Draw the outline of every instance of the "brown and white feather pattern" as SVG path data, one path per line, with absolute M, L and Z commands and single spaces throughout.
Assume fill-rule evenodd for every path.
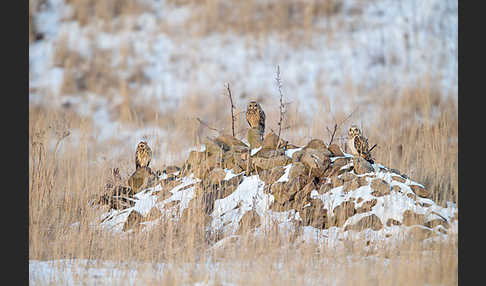
M 263 141 L 263 137 L 265 128 L 265 114 L 259 103 L 255 101 L 250 101 L 247 107 L 246 118 L 250 127 L 252 128 L 256 128 L 259 130 L 261 138 Z
M 369 147 L 367 138 L 363 136 L 361 131 L 356 125 L 352 125 L 348 132 L 348 140 L 346 144 L 347 149 L 352 155 L 361 157 L 368 161 L 373 162 L 371 155 L 369 151 Z
M 135 156 L 136 168 L 137 169 L 141 167 L 148 167 L 152 158 L 152 151 L 151 149 L 145 141 L 141 141 L 137 146 L 136 152 Z

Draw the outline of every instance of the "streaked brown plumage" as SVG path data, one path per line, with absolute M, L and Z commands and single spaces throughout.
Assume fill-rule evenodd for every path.
M 356 156 L 359 156 L 373 164 L 373 160 L 369 151 L 368 139 L 362 135 L 361 131 L 356 125 L 352 125 L 348 132 L 348 139 L 346 143 L 347 151 Z
M 137 146 L 136 152 L 135 156 L 136 168 L 137 169 L 141 167 L 148 167 L 152 158 L 152 151 L 151 149 L 145 141 L 141 141 Z
M 255 101 L 250 101 L 248 104 L 246 114 L 246 118 L 248 123 L 251 128 L 257 128 L 259 131 L 261 138 L 263 141 L 263 137 L 265 128 L 265 114 L 259 103 Z

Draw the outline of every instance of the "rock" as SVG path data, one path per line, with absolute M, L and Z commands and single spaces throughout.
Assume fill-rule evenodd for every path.
M 195 192 L 196 193 L 195 198 L 190 202 L 194 201 L 197 207 L 201 209 L 205 214 L 209 215 L 213 210 L 215 200 L 225 198 L 234 192 L 243 179 L 243 174 L 235 176 L 228 180 L 223 180 L 217 185 L 212 183 L 208 180 L 204 180 L 199 184 L 196 185 Z
M 415 205 L 427 208 L 433 205 L 431 204 L 426 202 L 422 202 L 418 201 L 415 203 Z
M 215 155 L 213 154 L 221 155 L 226 151 L 227 151 L 231 148 L 227 145 L 223 144 L 220 142 L 216 143 L 213 139 L 207 138 L 205 138 L 203 142 L 204 143 L 206 147 L 206 151 L 207 155 Z M 219 145 L 220 143 L 221 145 L 221 146 Z
M 255 166 L 261 169 L 271 169 L 280 166 L 285 166 L 291 163 L 291 159 L 285 155 L 281 155 L 281 156 L 265 159 L 267 158 L 253 158 L 252 161 Z
M 195 177 L 199 179 L 203 180 L 207 178 L 209 174 L 209 170 L 206 165 L 207 164 L 203 164 L 193 167 L 192 171 Z
M 332 144 L 328 146 L 328 150 L 332 153 L 332 156 L 344 156 L 344 154 L 341 149 L 337 144 Z
M 301 217 L 303 226 L 307 226 L 309 225 L 316 228 L 321 229 L 327 228 L 328 223 L 327 210 L 323 208 L 324 206 L 323 202 L 319 199 L 312 199 L 309 206 L 304 207 L 299 213 L 300 217 Z
M 407 193 L 407 197 L 408 197 L 413 200 L 415 201 L 417 196 L 415 194 L 411 193 Z
M 146 188 L 149 186 L 150 177 L 153 176 L 150 172 L 148 168 L 149 167 L 140 167 L 129 177 L 128 182 L 129 187 L 133 190 L 134 193 L 137 193 Z
M 303 207 L 310 202 L 310 195 L 312 191 L 316 189 L 315 183 L 311 181 L 298 191 L 296 193 L 294 197 L 294 208 L 298 211 L 302 210 Z
M 345 182 L 341 179 L 337 177 L 339 176 L 334 176 L 332 177 L 331 178 L 331 182 L 332 188 L 335 188 L 343 185 L 344 183 Z
M 135 202 L 129 199 L 133 197 L 134 191 L 130 187 L 122 186 L 115 186 L 113 189 L 97 198 L 94 203 L 104 205 L 108 205 L 110 209 L 121 210 L 126 209 L 135 205 Z
M 332 156 L 332 154 L 329 150 L 326 145 L 322 140 L 318 139 L 312 139 L 312 140 L 308 142 L 308 144 L 303 148 L 306 152 L 308 149 L 312 149 L 317 150 L 322 153 L 326 156 L 328 157 Z
M 250 149 L 252 149 L 260 147 L 262 144 L 262 140 L 260 134 L 260 130 L 259 132 L 258 128 L 249 128 L 248 130 L 248 134 L 247 138 L 250 145 Z
M 186 172 L 193 171 L 194 167 L 199 165 L 202 163 L 201 162 L 205 156 L 205 152 L 198 152 L 193 150 L 193 151 L 190 152 L 187 160 L 185 161 L 183 170 L 184 169 L 188 171 Z
M 321 195 L 326 193 L 332 189 L 332 185 L 329 183 L 326 183 L 322 184 L 318 190 L 318 193 L 321 194 Z
M 215 167 L 222 167 L 223 157 L 222 159 L 222 154 L 210 154 L 206 159 L 201 165 L 205 165 L 206 167 L 206 169 L 210 170 L 214 168 Z
M 163 173 L 168 174 L 172 174 L 176 173 L 180 171 L 180 168 L 179 167 L 174 165 L 169 165 L 171 166 L 167 166 L 163 171 Z
M 324 174 L 325 177 L 331 177 L 335 175 L 339 175 L 342 167 L 346 165 L 348 163 L 348 159 L 344 158 L 339 158 L 335 160 L 331 164 L 327 169 Z
M 299 146 L 289 143 L 287 143 L 286 148 L 287 150 L 300 148 Z
M 285 153 L 283 150 L 265 149 L 262 148 L 262 149 L 257 152 L 254 156 L 254 157 L 267 158 L 277 157 L 280 156 L 285 155 Z
M 261 142 L 262 149 L 269 149 L 273 150 L 277 149 L 277 143 L 278 145 L 278 149 L 283 148 L 289 143 L 281 138 L 279 140 L 278 135 L 274 134 L 276 133 L 270 132 L 265 137 L 262 143 Z
M 343 188 L 343 192 L 347 193 L 347 192 L 355 190 L 360 187 L 357 181 L 358 180 L 347 180 L 349 181 L 344 181 Z
M 449 228 L 449 224 L 445 220 L 441 219 L 434 219 L 429 221 L 428 221 L 423 225 L 425 226 L 433 229 L 434 228 L 439 225 L 440 225 L 447 229 Z
M 277 182 L 271 185 L 271 192 L 273 195 L 276 202 L 283 204 L 289 201 L 294 200 L 295 194 L 305 186 L 305 180 L 301 175 L 285 183 L 281 182 Z
M 371 214 L 371 215 L 361 218 L 359 221 L 352 225 L 347 225 L 344 230 L 346 231 L 349 230 L 361 231 L 365 229 L 370 228 L 375 231 L 381 230 L 383 228 L 383 224 L 379 218 L 374 214 Z
M 341 203 L 341 204 L 334 208 L 333 212 L 334 214 L 333 221 L 333 225 L 340 227 L 344 225 L 345 221 L 356 213 L 354 206 L 355 206 L 354 202 L 345 201 Z
M 372 165 L 361 157 L 354 157 L 353 160 L 353 164 L 355 173 L 358 174 L 363 174 L 370 173 L 374 172 L 374 169 Z
M 258 214 L 255 210 L 248 210 L 243 216 L 240 220 L 238 226 L 239 224 L 236 234 L 242 234 L 252 230 L 260 226 L 261 224 L 260 216 Z
M 140 224 L 143 220 L 144 219 L 142 215 L 136 211 L 134 210 L 132 210 L 128 216 L 123 226 L 122 230 L 125 231 L 132 229 L 137 230 L 140 228 Z
M 393 185 L 391 190 L 395 192 L 402 193 L 401 187 L 397 185 Z
M 233 162 L 234 160 L 233 168 L 233 172 L 237 174 L 240 173 L 248 168 L 250 169 L 250 172 L 253 168 L 254 167 L 250 164 L 249 163 L 249 153 L 243 153 L 239 155 L 237 154 L 239 153 L 234 153 Z
M 357 178 L 356 175 L 355 175 L 351 173 L 343 173 L 340 177 L 344 182 L 351 181 Z
M 422 187 L 418 185 L 410 185 L 410 187 L 413 191 L 414 193 L 420 197 L 425 198 L 431 198 L 432 196 L 431 192 L 430 192 Z
M 212 184 L 220 184 L 222 180 L 226 177 L 226 172 L 221 168 L 215 168 L 209 172 L 209 179 Z
M 272 184 L 280 178 L 285 172 L 285 168 L 281 166 L 277 166 L 277 167 L 270 169 L 266 170 L 262 170 L 259 174 L 259 178 L 263 181 L 268 185 Z
M 289 179 L 292 179 L 298 176 L 307 176 L 308 174 L 308 172 L 304 164 L 300 162 L 295 162 L 297 163 L 293 163 L 290 169 L 289 174 Z
M 338 158 L 334 160 L 332 164 L 333 164 L 333 166 L 341 168 L 342 167 L 346 165 L 350 162 L 350 160 L 346 158 Z
M 417 214 L 410 210 L 407 210 L 403 212 L 402 217 L 403 215 L 402 222 L 403 224 L 407 226 L 416 225 L 423 225 L 425 220 L 425 216 L 422 214 Z
M 403 183 L 407 182 L 405 181 L 407 180 L 400 176 L 392 176 L 391 178 L 396 181 Z
M 320 177 L 324 175 L 324 173 L 330 164 L 330 160 L 329 158 L 324 156 L 323 153 L 314 149 L 307 149 L 304 153 L 301 159 L 301 161 L 311 173 L 312 176 L 316 177 Z
M 303 150 L 300 150 L 293 152 L 292 157 L 292 161 L 293 163 L 300 162 L 302 157 L 304 153 L 304 151 Z
M 270 190 L 271 193 L 274 197 L 274 201 L 280 204 L 282 204 L 285 202 L 290 200 L 291 196 L 295 195 L 289 192 L 290 189 L 287 183 L 283 182 L 276 182 L 271 185 Z
M 371 181 L 371 187 L 374 191 L 372 193 L 373 196 L 378 197 L 390 194 L 391 187 L 390 186 L 387 182 L 381 179 L 376 178 Z
M 372 199 L 372 200 L 364 202 L 360 207 L 356 209 L 356 213 L 362 213 L 371 211 L 374 206 L 376 205 L 377 201 L 376 199 Z
M 436 236 L 437 234 L 434 233 L 434 231 L 428 228 L 424 227 L 416 226 L 414 226 L 410 228 L 407 233 L 411 239 L 418 240 L 423 240 L 432 237 Z
M 390 226 L 394 225 L 399 226 L 402 224 L 400 221 L 390 218 L 389 218 L 386 223 L 386 225 L 390 227 Z
M 238 139 L 230 135 L 221 135 L 214 139 L 214 142 L 221 148 L 225 151 L 227 151 L 232 150 L 232 151 L 241 153 L 242 152 L 247 152 L 249 148 L 248 147 L 245 143 Z
M 368 185 L 369 183 L 367 179 L 366 178 L 368 177 L 357 177 L 356 180 L 359 187 Z
M 323 152 L 322 150 L 310 148 L 306 148 L 308 149 L 304 149 L 304 152 L 310 155 L 315 158 L 317 158 L 324 162 L 325 161 L 329 161 L 329 165 L 331 163 L 330 160 L 330 153 L 327 149 L 326 151 L 328 152 Z

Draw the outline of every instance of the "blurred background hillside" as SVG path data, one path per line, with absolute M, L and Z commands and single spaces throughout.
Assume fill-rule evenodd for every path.
M 283 136 L 297 145 L 314 138 L 320 138 L 328 142 L 330 135 L 327 129 L 342 123 L 337 135 L 340 144 L 349 124 L 359 124 L 372 144 L 377 143 L 375 155 L 380 163 L 403 171 L 429 187 L 446 192 L 448 197 L 457 198 L 457 112 L 458 90 L 458 2 L 446 0 L 301 0 L 246 0 L 162 0 L 158 1 L 136 0 L 29 0 L 29 118 L 31 135 L 43 130 L 52 134 L 49 147 L 68 157 L 81 150 L 88 162 L 108 167 L 121 166 L 122 172 L 129 173 L 133 167 L 133 153 L 139 140 L 146 139 L 154 152 L 153 165 L 180 164 L 205 137 L 216 134 L 198 122 L 198 118 L 215 128 L 231 134 L 231 115 L 225 85 L 230 85 L 237 110 L 236 135 L 245 141 L 247 124 L 243 114 L 250 99 L 259 100 L 267 115 L 266 132 L 277 129 L 279 114 L 279 95 L 275 79 L 279 65 L 286 109 Z

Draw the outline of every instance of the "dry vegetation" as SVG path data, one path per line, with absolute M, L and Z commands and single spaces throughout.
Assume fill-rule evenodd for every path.
M 87 206 L 87 202 L 92 196 L 100 193 L 109 175 L 109 168 L 120 165 L 122 173 L 126 175 L 133 171 L 132 153 L 128 151 L 124 156 L 101 161 L 97 158 L 103 155 L 103 146 L 89 143 L 92 136 L 91 121 L 69 112 L 31 108 L 29 115 L 30 128 L 29 173 L 29 259 L 50 260 L 65 258 L 80 258 L 126 262 L 171 263 L 175 267 L 160 274 L 153 283 L 179 284 L 204 280 L 210 276 L 209 270 L 200 267 L 185 278 L 181 277 L 183 267 L 201 265 L 213 256 L 204 254 L 210 245 L 201 226 L 203 217 L 196 214 L 180 224 L 162 223 L 153 231 L 132 236 L 127 239 L 91 228 L 90 223 L 97 220 L 102 211 Z M 239 275 L 219 277 L 221 281 L 233 281 L 239 284 L 261 285 L 271 283 L 288 285 L 304 281 L 308 276 L 323 280 L 330 276 L 353 285 L 372 284 L 377 285 L 408 284 L 412 276 L 415 284 L 457 284 L 457 237 L 452 236 L 449 241 L 426 246 L 419 241 L 412 241 L 395 247 L 378 245 L 366 253 L 361 249 L 367 242 L 363 239 L 349 241 L 346 248 L 339 251 L 328 247 L 308 244 L 295 245 L 291 243 L 292 236 L 286 237 L 270 231 L 265 237 L 255 239 L 246 237 L 242 246 L 227 246 L 221 261 L 236 268 Z M 383 115 L 372 125 L 360 120 L 371 141 L 379 146 L 374 152 L 378 162 L 400 170 L 433 190 L 435 199 L 441 202 L 458 199 L 457 164 L 457 102 L 425 89 L 398 91 L 395 101 L 378 101 L 374 108 Z M 283 130 L 283 137 L 297 143 L 305 142 L 309 137 L 329 140 L 329 134 L 325 128 L 346 118 L 347 114 L 320 113 L 328 114 L 318 118 L 307 118 L 290 107 L 284 125 L 297 126 Z M 218 106 L 206 111 L 196 97 L 186 97 L 185 108 L 189 108 L 196 114 L 214 114 L 210 122 L 230 132 L 229 105 Z M 278 103 L 265 102 L 270 128 L 275 128 L 278 121 Z M 175 128 L 182 130 L 190 128 L 196 133 L 196 124 L 168 117 L 160 119 Z M 350 257 L 376 257 L 371 263 L 356 263 L 345 260 Z M 70 136 L 63 138 L 66 130 L 79 130 L 79 141 L 71 141 Z M 343 264 L 337 272 L 328 266 L 327 259 Z M 244 120 L 241 115 L 236 124 L 236 130 L 244 130 Z M 188 131 L 185 140 L 193 143 L 196 135 Z M 176 143 L 173 152 L 182 152 Z M 204 127 L 199 127 L 201 134 L 206 132 Z M 281 269 L 274 268 L 281 262 Z M 74 228 L 69 225 L 79 222 Z M 302 122 L 312 122 L 309 126 Z
M 29 106 L 29 260 L 50 260 L 73 258 L 113 261 L 123 267 L 123 262 L 170 263 L 172 267 L 140 279 L 146 285 L 176 285 L 207 280 L 214 275 L 215 284 L 222 281 L 245 285 L 295 285 L 332 278 L 339 285 L 456 285 L 458 281 L 458 255 L 457 236 L 451 235 L 449 241 L 426 246 L 419 240 L 410 240 L 395 246 L 375 245 L 368 251 L 363 251 L 366 239 L 347 241 L 345 249 L 335 249 L 324 245 L 294 244 L 291 236 L 283 236 L 272 230 L 265 237 L 251 238 L 246 235 L 239 246 L 230 244 L 222 254 L 207 254 L 210 243 L 205 237 L 201 222 L 203 218 L 197 214 L 182 223 L 163 222 L 149 233 L 142 233 L 125 238 L 90 227 L 104 210 L 87 207 L 89 199 L 101 193 L 113 167 L 118 166 L 125 177 L 134 170 L 132 148 L 115 157 L 106 156 L 108 146 L 119 141 L 97 142 L 92 120 L 67 107 L 61 110 Z M 448 201 L 458 202 L 458 114 L 457 97 L 440 95 L 425 79 L 422 86 L 397 90 L 385 85 L 371 93 L 362 92 L 353 107 L 358 109 L 345 121 L 349 114 L 343 111 L 338 100 L 331 105 L 325 96 L 320 97 L 315 117 L 302 113 L 302 103 L 296 101 L 289 104 L 283 125 L 282 137 L 297 145 L 306 143 L 310 138 L 319 138 L 328 143 L 330 136 L 327 128 L 344 121 L 337 133 L 337 142 L 343 146 L 342 138 L 351 122 L 361 125 L 371 144 L 378 144 L 373 153 L 377 162 L 400 171 L 433 191 L 433 199 L 443 205 Z M 95 50 L 94 61 L 88 61 L 68 48 L 66 39 L 58 43 L 55 60 L 56 65 L 66 69 L 61 94 L 93 92 L 110 98 L 116 94 L 126 95 L 124 101 L 111 109 L 112 118 L 139 127 L 150 124 L 172 131 L 174 135 L 157 139 L 153 149 L 156 153 L 160 142 L 168 142 L 165 156 L 173 159 L 155 164 L 181 164 L 185 158 L 177 155 L 202 141 L 211 131 L 196 121 L 197 116 L 213 127 L 231 134 L 230 108 L 223 84 L 219 96 L 193 91 L 185 95 L 174 110 L 162 113 L 154 109 L 154 102 L 133 103 L 128 95 L 137 91 L 110 69 L 109 58 Z M 317 29 L 314 24 L 321 16 L 340 12 L 341 1 L 282 1 L 277 5 L 260 1 L 186 0 L 171 0 L 171 4 L 198 6 L 197 12 L 183 25 L 198 27 L 198 33 L 223 32 L 250 33 L 260 38 L 270 31 L 279 31 L 280 35 L 298 35 L 300 30 L 310 35 Z M 108 20 L 121 16 L 140 13 L 150 9 L 138 1 L 88 1 L 70 0 L 74 8 L 73 18 L 83 25 L 95 19 Z M 245 138 L 247 125 L 244 113 L 248 96 L 232 89 L 235 102 L 235 134 L 239 139 Z M 261 96 L 261 104 L 267 115 L 267 130 L 278 130 L 279 106 L 277 92 L 273 96 Z M 34 41 L 37 35 L 32 20 L 42 1 L 29 2 L 29 40 Z M 214 274 L 201 265 L 216 257 L 228 271 Z M 135 72 L 130 81 L 143 85 L 143 72 Z M 140 272 L 151 271 L 140 264 L 135 264 Z M 119 29 L 113 24 L 106 24 L 105 29 Z M 125 58 L 132 54 L 127 46 Z

